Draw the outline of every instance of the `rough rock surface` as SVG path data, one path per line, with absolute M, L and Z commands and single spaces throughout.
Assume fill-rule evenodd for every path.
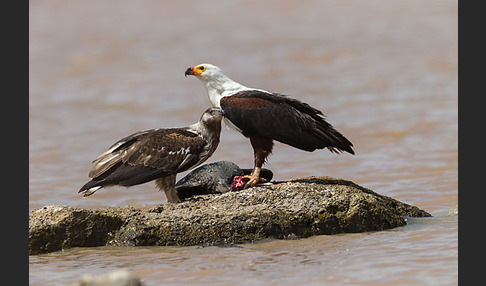
M 82 209 L 64 206 L 46 206 L 40 209 L 29 211 L 29 254 L 36 254 L 49 252 L 71 247 L 114 245 L 128 246 L 171 245 L 187 246 L 192 245 L 220 245 L 250 242 L 267 238 L 301 238 L 323 234 L 351 233 L 382 230 L 406 225 L 404 216 L 415 217 L 426 217 L 432 215 L 420 209 L 376 193 L 350 181 L 328 177 L 310 177 L 283 182 L 276 182 L 270 186 L 255 187 L 238 192 L 229 192 L 219 195 L 200 195 L 178 204 L 166 204 L 144 207 L 110 207 L 99 209 Z

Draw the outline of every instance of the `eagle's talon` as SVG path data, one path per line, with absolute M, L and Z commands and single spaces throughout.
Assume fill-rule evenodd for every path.
M 256 186 L 257 184 L 264 183 L 268 180 L 265 179 L 260 177 L 252 177 L 250 174 L 249 176 L 247 176 L 251 179 L 246 183 L 243 189 L 247 189 Z
M 231 191 L 233 192 L 238 191 L 252 187 L 260 183 L 265 183 L 267 180 L 263 178 L 251 176 L 252 175 L 245 175 L 243 176 L 235 176 L 231 187 Z

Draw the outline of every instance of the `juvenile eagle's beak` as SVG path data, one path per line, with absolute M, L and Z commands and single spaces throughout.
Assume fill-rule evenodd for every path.
M 195 75 L 194 68 L 195 67 L 189 67 L 185 72 L 185 77 L 187 77 L 187 75 Z

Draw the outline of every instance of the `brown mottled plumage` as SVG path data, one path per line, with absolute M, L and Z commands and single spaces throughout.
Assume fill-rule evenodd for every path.
M 169 202 L 175 202 L 180 201 L 175 191 L 175 184 L 176 174 L 190 169 L 197 166 L 207 160 L 215 151 L 219 143 L 221 127 L 222 109 L 213 107 L 206 110 L 201 117 L 199 122 L 188 127 L 180 128 L 153 129 L 134 133 L 118 141 L 93 161 L 94 165 L 88 175 L 92 180 L 86 183 L 79 191 L 88 197 L 102 187 L 118 185 L 127 187 L 155 180 L 157 187 L 165 192 Z

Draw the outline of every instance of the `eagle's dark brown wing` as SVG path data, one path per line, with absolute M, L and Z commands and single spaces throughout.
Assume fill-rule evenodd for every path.
M 135 133 L 120 140 L 114 144 L 105 152 L 93 161 L 94 164 L 88 176 L 93 179 L 81 188 L 80 192 L 95 186 L 117 185 L 128 186 L 144 183 L 165 175 L 174 174 L 185 171 L 201 162 L 200 154 L 204 152 L 204 148 L 207 142 L 195 133 L 183 128 L 172 128 L 168 129 L 154 129 Z
M 232 96 L 223 97 L 220 102 L 221 106 L 225 113 L 225 117 L 233 123 L 245 136 L 250 137 L 270 138 L 299 149 L 310 151 L 326 148 L 334 152 L 339 152 L 346 151 L 353 154 L 352 143 L 327 122 L 322 112 L 301 101 L 279 94 L 272 94 L 257 90 L 242 91 Z

